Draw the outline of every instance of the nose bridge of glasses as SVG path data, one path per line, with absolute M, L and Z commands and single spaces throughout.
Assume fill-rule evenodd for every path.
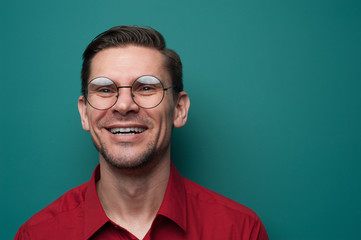
M 129 96 L 129 95 L 125 93 L 121 94 L 119 89 L 123 89 L 128 88 L 130 91 L 130 98 L 131 96 L 133 103 L 134 101 L 134 96 L 132 92 L 132 86 L 117 86 L 117 91 L 118 89 L 117 96 L 117 101 L 119 101 L 119 98 L 123 98 Z
M 118 86 L 117 89 L 124 88 L 130 88 L 131 90 L 132 86 Z
M 132 95 L 132 86 L 117 86 L 118 96 L 120 95 L 119 89 L 124 88 L 129 88 L 130 89 L 131 97 Z

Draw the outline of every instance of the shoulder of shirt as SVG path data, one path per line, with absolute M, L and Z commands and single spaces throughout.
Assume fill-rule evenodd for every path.
M 81 206 L 84 201 L 85 195 L 86 190 L 90 182 L 86 182 L 77 187 L 72 189 L 68 191 L 46 207 L 38 212 L 34 215 L 26 222 L 24 223 L 22 227 L 32 227 L 45 222 L 51 221 L 59 215 L 65 213 L 72 211 L 76 209 Z
M 210 205 L 215 212 L 221 209 L 230 213 L 230 215 L 235 216 L 251 218 L 255 221 L 260 221 L 259 217 L 254 211 L 247 207 L 233 200 L 215 192 L 204 187 L 188 179 L 183 178 L 187 195 L 188 198 L 192 198 L 193 201 L 197 201 L 202 203 Z

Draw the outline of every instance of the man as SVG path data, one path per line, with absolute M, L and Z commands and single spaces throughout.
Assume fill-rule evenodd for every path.
M 119 26 L 102 33 L 91 42 L 83 54 L 82 81 L 82 95 L 77 102 L 84 130 L 90 131 L 93 142 L 99 152 L 99 163 L 90 181 L 68 192 L 27 221 L 19 230 L 15 239 L 165 239 L 173 240 L 182 239 L 268 239 L 265 229 L 257 215 L 251 210 L 231 200 L 217 194 L 181 177 L 170 160 L 170 144 L 173 127 L 182 127 L 186 122 L 190 104 L 188 95 L 183 91 L 182 76 L 182 66 L 179 56 L 173 51 L 165 48 L 165 42 L 162 35 L 154 29 L 123 26 Z

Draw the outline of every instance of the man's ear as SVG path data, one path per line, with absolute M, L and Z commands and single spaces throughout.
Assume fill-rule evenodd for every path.
M 178 99 L 175 106 L 174 111 L 174 116 L 173 123 L 174 127 L 178 128 L 182 127 L 186 124 L 188 116 L 189 106 L 190 108 L 190 100 L 188 94 L 185 92 L 183 91 L 178 94 Z
M 84 96 L 80 96 L 78 100 L 78 108 L 81 119 L 82 126 L 85 131 L 89 131 L 90 130 L 89 125 L 87 112 L 87 108 Z

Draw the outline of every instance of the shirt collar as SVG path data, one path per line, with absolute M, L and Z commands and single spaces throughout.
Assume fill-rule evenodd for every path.
M 99 229 L 106 223 L 109 221 L 109 220 L 104 211 L 99 200 L 96 189 L 96 183 L 100 178 L 100 169 L 98 165 L 94 171 L 92 176 L 85 194 L 84 211 L 84 233 L 85 239 L 89 238 Z
M 165 195 L 162 203 L 157 215 L 161 215 L 170 219 L 173 221 L 185 231 L 187 230 L 187 209 L 186 192 L 184 183 L 183 179 L 173 164 L 171 162 L 171 170 L 169 179 Z
M 173 221 L 186 232 L 187 226 L 187 221 L 186 216 L 187 208 L 186 193 L 183 179 L 173 164 L 171 162 L 171 168 L 170 175 L 164 198 L 163 199 L 162 203 L 157 215 L 161 215 Z M 98 165 L 94 171 L 85 194 L 84 211 L 84 231 L 85 239 L 89 238 L 109 220 L 102 207 L 96 191 L 96 183 L 100 178 L 100 169 Z

